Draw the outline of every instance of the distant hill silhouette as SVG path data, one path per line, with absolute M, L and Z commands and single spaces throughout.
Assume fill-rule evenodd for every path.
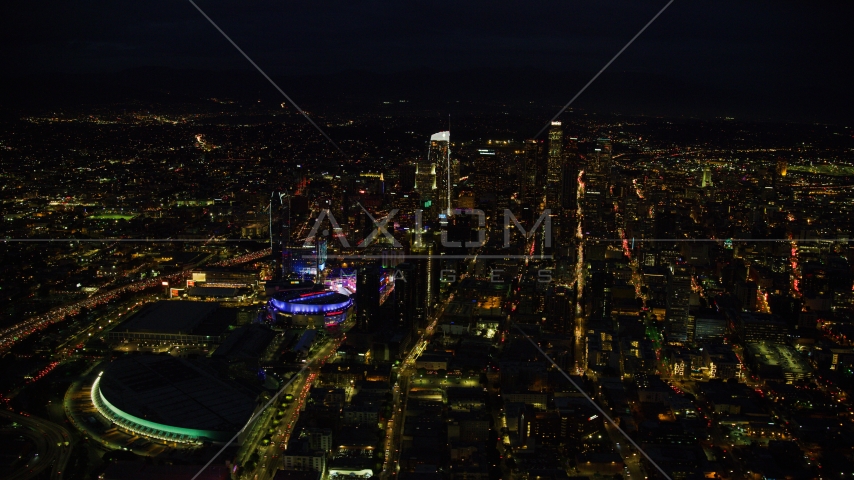
M 360 109 L 390 101 L 408 100 L 414 107 L 448 109 L 451 105 L 466 108 L 475 104 L 520 108 L 534 105 L 557 112 L 596 72 L 549 72 L 544 70 L 495 68 L 446 72 L 426 69 L 388 74 L 354 71 L 325 75 L 279 76 L 273 78 L 302 108 Z M 0 104 L 4 113 L 14 116 L 26 111 L 75 106 L 129 102 L 144 104 L 194 103 L 215 97 L 231 99 L 241 102 L 283 102 L 281 95 L 255 70 L 217 72 L 173 69 L 164 67 L 143 67 L 113 73 L 91 74 L 46 74 L 6 78 L 7 88 L 0 90 Z M 797 121 L 812 120 L 830 122 L 847 120 L 845 113 L 851 110 L 853 99 L 839 99 L 840 104 L 831 106 L 800 101 L 801 111 L 792 110 L 786 99 L 794 94 L 819 98 L 820 86 L 811 91 L 788 92 L 775 90 L 773 84 L 760 91 L 729 90 L 713 85 L 688 85 L 663 76 L 608 70 L 573 105 L 590 112 L 702 117 L 731 116 L 747 120 Z

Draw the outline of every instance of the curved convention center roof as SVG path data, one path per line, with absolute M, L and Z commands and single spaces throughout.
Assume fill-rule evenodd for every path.
M 269 300 L 269 304 L 276 310 L 283 313 L 302 315 L 314 315 L 345 310 L 349 308 L 353 305 L 353 301 L 351 297 L 332 291 L 320 291 L 316 292 L 294 292 L 280 293 L 275 295 Z
M 118 425 L 137 434 L 157 439 L 183 443 L 228 442 L 248 421 L 256 407 L 255 397 L 240 389 L 231 381 L 190 361 L 170 356 L 156 355 L 135 355 L 121 358 L 109 364 L 93 384 L 91 394 L 93 403 L 100 413 Z

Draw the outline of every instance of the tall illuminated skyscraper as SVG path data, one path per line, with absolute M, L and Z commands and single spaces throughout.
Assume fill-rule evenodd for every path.
M 426 238 L 420 242 L 412 242 L 412 253 L 418 257 L 413 261 L 415 265 L 418 285 L 416 303 L 416 312 L 418 327 L 422 329 L 426 327 L 429 320 L 429 316 L 438 297 L 440 284 L 439 280 L 440 272 L 438 257 L 435 253 L 435 246 L 432 238 Z
M 560 121 L 552 121 L 549 136 L 546 187 L 547 208 L 558 209 L 560 205 L 560 198 L 562 178 L 563 158 L 563 133 Z
M 522 200 L 529 206 L 535 207 L 540 203 L 543 192 L 541 188 L 537 188 L 539 183 L 537 177 L 539 164 L 543 146 L 542 142 L 534 139 L 525 140 L 524 149 L 524 155 L 520 183 L 520 192 Z
M 671 266 L 668 278 L 665 324 L 665 330 L 668 335 L 668 341 L 682 343 L 688 340 L 688 323 L 691 288 L 691 279 L 692 275 L 690 265 L 679 263 Z
M 431 207 L 435 200 L 436 176 L 435 166 L 431 161 L 429 148 L 427 154 L 416 162 L 415 183 L 414 190 L 420 194 L 421 202 L 421 207 L 427 208 Z
M 449 139 L 450 135 L 450 131 L 442 131 L 432 135 L 430 139 L 430 144 L 428 154 L 428 160 L 432 166 L 434 199 L 438 212 L 448 214 L 452 210 L 451 203 L 451 198 L 453 187 L 450 157 Z
M 435 176 L 432 166 L 425 160 L 418 162 L 416 166 L 416 174 L 415 187 L 414 189 L 420 196 L 421 205 L 418 206 L 428 208 L 432 205 L 434 197 L 433 187 Z
M 712 184 L 712 177 L 711 170 L 709 167 L 705 167 L 703 170 L 701 183 L 701 187 L 704 188 L 710 187 Z
M 564 213 L 576 212 L 577 204 L 578 175 L 580 170 L 578 162 L 578 137 L 567 137 L 564 142 L 563 153 L 561 192 L 560 196 L 561 200 L 561 206 Z
M 452 187 L 449 142 L 450 131 L 444 131 L 431 135 L 427 156 L 416 163 L 415 184 L 415 190 L 421 195 L 422 207 L 435 211 L 446 212 L 450 209 L 450 198 Z
M 286 195 L 280 196 L 274 192 L 270 197 L 268 208 L 270 243 L 273 262 L 273 276 L 274 280 L 278 280 L 289 275 L 292 271 L 291 258 L 291 199 L 290 195 Z
M 596 162 L 595 171 L 602 173 L 610 173 L 612 158 L 612 143 L 610 138 L 599 138 L 596 142 L 595 155 Z

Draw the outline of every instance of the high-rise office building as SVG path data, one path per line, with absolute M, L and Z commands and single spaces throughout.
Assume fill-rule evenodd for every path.
M 578 178 L 580 171 L 578 149 L 578 141 L 577 137 L 569 137 L 564 144 L 564 161 L 562 175 L 561 205 L 564 211 L 574 212 L 577 207 L 577 200 Z
M 681 263 L 671 264 L 669 268 L 665 322 L 665 329 L 668 341 L 672 342 L 683 343 L 688 341 L 689 312 L 691 288 L 691 266 Z
M 427 154 L 416 162 L 416 169 L 414 190 L 420 194 L 421 200 L 421 207 L 428 208 L 432 207 L 435 201 L 436 179 L 436 166 L 431 159 L 431 150 L 428 146 Z
M 421 243 L 413 243 L 411 252 L 418 256 L 413 262 L 416 267 L 418 282 L 416 293 L 416 317 L 417 327 L 421 329 L 427 326 L 429 316 L 439 295 L 440 287 L 440 270 L 439 261 L 440 255 L 436 255 L 436 247 L 434 239 L 425 235 Z
M 612 166 L 612 143 L 610 138 L 600 138 L 596 140 L 595 155 L 595 170 L 599 172 L 609 174 Z
M 538 188 L 538 168 L 543 152 L 543 142 L 535 139 L 525 140 L 524 149 L 524 155 L 520 183 L 520 193 L 523 202 L 532 207 L 537 206 L 540 202 L 542 194 L 542 189 Z
M 612 317 L 612 294 L 614 282 L 614 262 L 610 260 L 593 260 L 588 263 L 588 269 L 590 273 L 589 281 L 588 296 L 590 303 L 588 311 L 590 320 L 601 321 L 610 321 Z
M 446 213 L 451 210 L 451 196 L 453 188 L 449 143 L 450 131 L 444 131 L 431 135 L 426 159 L 418 162 L 416 173 L 416 181 L 415 190 L 421 194 L 423 207 L 439 213 Z
M 561 334 L 569 334 L 572 332 L 575 315 L 575 291 L 564 286 L 553 286 L 550 287 L 545 296 L 546 327 L 553 332 Z
M 358 330 L 364 333 L 374 332 L 378 327 L 378 323 L 380 319 L 380 286 L 381 274 L 379 265 L 375 264 L 370 264 L 359 267 L 357 271 L 357 279 L 356 302 L 357 311 L 356 318 L 356 326 Z
M 451 210 L 451 197 L 453 190 L 452 171 L 450 157 L 449 139 L 450 131 L 443 131 L 432 135 L 430 141 L 430 152 L 431 162 L 435 163 L 436 179 L 437 201 L 439 205 L 439 211 L 449 215 Z
M 548 134 L 549 138 L 546 183 L 546 196 L 548 208 L 556 210 L 560 207 L 561 202 L 560 198 L 564 159 L 563 152 L 563 133 L 560 121 L 553 121 Z
M 571 212 L 575 211 L 577 207 L 578 183 L 578 178 L 580 171 L 577 161 L 577 156 L 575 153 L 567 152 L 567 157 L 563 167 L 561 190 L 561 207 L 566 211 Z
M 402 192 L 410 192 L 415 189 L 416 179 L 417 165 L 413 163 L 407 163 L 399 166 L 399 174 L 400 188 Z
M 296 244 L 292 243 L 282 250 L 282 262 L 286 269 L 284 273 L 284 278 L 298 278 L 304 280 L 313 280 L 322 273 L 325 268 L 327 253 L 327 243 L 325 239 L 321 238 L 309 239 L 303 244 Z
M 419 305 L 419 300 L 423 302 L 426 286 L 424 277 L 418 274 L 418 270 L 415 264 L 409 263 L 403 263 L 396 266 L 395 279 L 394 301 L 395 313 L 395 326 L 416 333 L 419 322 L 419 317 L 424 311 L 424 304 Z
M 705 167 L 703 170 L 702 176 L 701 187 L 704 188 L 710 187 L 712 183 L 712 177 L 711 170 L 709 167 Z
M 273 263 L 273 276 L 276 281 L 289 275 L 292 272 L 290 248 L 292 247 L 291 242 L 291 197 L 287 195 L 280 196 L 274 192 L 271 195 L 268 206 L 269 228 L 271 252 Z

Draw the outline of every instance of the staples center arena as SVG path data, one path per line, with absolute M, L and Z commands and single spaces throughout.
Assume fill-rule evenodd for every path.
M 274 295 L 268 302 L 268 310 L 274 318 L 285 320 L 296 326 L 302 326 L 318 328 L 322 325 L 328 328 L 340 325 L 346 321 L 353 312 L 353 297 L 333 291 L 325 290 L 310 292 L 301 291 L 287 292 L 282 292 Z

